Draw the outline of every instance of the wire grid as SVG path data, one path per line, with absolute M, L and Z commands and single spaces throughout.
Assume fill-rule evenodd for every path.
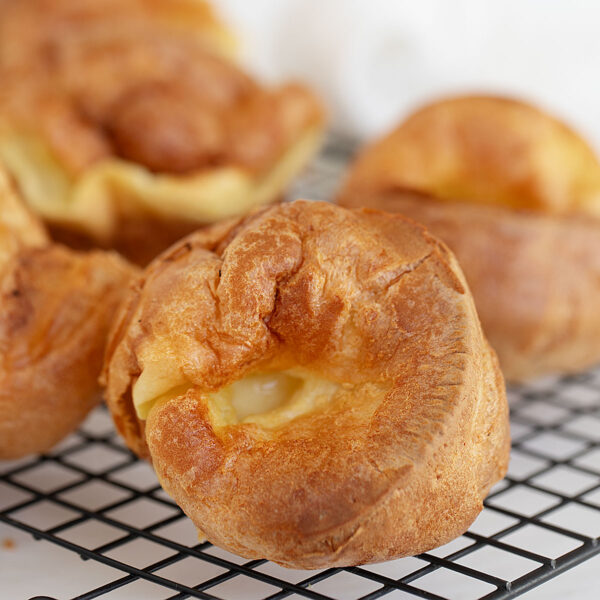
M 72 599 L 152 597 L 170 599 L 198 598 L 223 600 L 299 598 L 328 599 L 423 598 L 429 600 L 511 599 L 600 552 L 600 369 L 572 377 L 539 380 L 533 385 L 509 390 L 513 443 L 509 475 L 491 491 L 483 511 L 467 533 L 447 545 L 421 555 L 375 565 L 307 571 L 287 570 L 267 561 L 243 559 L 197 539 L 191 523 L 161 489 L 149 465 L 136 460 L 113 430 L 107 410 L 102 407 L 93 412 L 81 429 L 47 455 L 10 463 L 0 463 L 0 521 L 120 571 L 123 575 Z M 290 195 L 327 199 L 332 195 L 351 151 L 348 142 L 332 137 L 321 156 L 293 189 Z M 126 591 L 145 581 L 155 584 L 155 594 L 126 595 Z

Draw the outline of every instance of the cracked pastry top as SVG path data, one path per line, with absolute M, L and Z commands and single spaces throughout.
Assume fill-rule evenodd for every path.
M 323 120 L 320 104 L 308 89 L 294 83 L 267 90 L 225 57 L 224 30 L 204 3 L 190 0 L 19 0 L 0 0 L 0 157 L 4 160 L 31 207 L 65 236 L 87 238 L 106 246 L 114 246 L 128 254 L 139 253 L 142 261 L 200 224 L 243 214 L 253 207 L 275 200 L 317 147 Z
M 98 381 L 110 321 L 134 271 L 117 255 L 105 252 L 79 253 L 51 243 L 43 227 L 17 196 L 5 171 L 0 168 L 0 459 L 16 459 L 28 454 L 46 451 L 76 427 L 100 398 Z
M 600 362 L 600 321 L 595 300 L 600 294 L 600 162 L 588 144 L 562 122 L 530 105 L 504 98 L 467 96 L 438 101 L 417 111 L 392 132 L 363 150 L 350 170 L 337 202 L 348 207 L 364 206 L 405 214 L 421 222 L 449 245 L 458 258 L 472 290 L 485 333 L 498 354 L 505 377 L 518 381 L 549 373 L 575 372 Z
M 186 237 L 150 264 L 134 285 L 114 324 L 105 363 L 106 398 L 116 424 L 131 449 L 152 461 L 162 485 L 210 541 L 248 558 L 267 558 L 289 567 L 316 568 L 374 562 L 425 551 L 462 533 L 476 516 L 489 489 L 505 472 L 509 447 L 507 413 L 503 380 L 494 354 L 483 337 L 471 297 L 452 253 L 420 226 L 404 218 L 373 211 L 350 211 L 326 203 L 299 201 L 263 209 L 244 219 L 225 222 Z

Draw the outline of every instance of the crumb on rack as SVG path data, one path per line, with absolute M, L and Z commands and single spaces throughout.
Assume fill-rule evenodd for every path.
M 16 546 L 15 541 L 11 538 L 4 538 L 1 544 L 3 549 L 8 550 L 13 550 Z

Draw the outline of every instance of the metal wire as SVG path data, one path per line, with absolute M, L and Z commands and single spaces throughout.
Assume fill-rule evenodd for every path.
M 599 553 L 600 510 L 600 370 L 572 377 L 540 381 L 532 386 L 509 390 L 513 438 L 511 467 L 505 480 L 495 487 L 485 503 L 484 512 L 467 533 L 445 547 L 416 557 L 379 565 L 307 572 L 287 571 L 263 560 L 245 561 L 207 544 L 171 533 L 188 521 L 161 490 L 144 465 L 132 456 L 112 429 L 105 408 L 98 409 L 84 427 L 50 454 L 11 464 L 0 464 L 0 486 L 17 494 L 20 500 L 0 510 L 0 521 L 79 554 L 83 559 L 101 562 L 120 571 L 123 576 L 71 599 L 86 600 L 103 597 L 145 580 L 163 587 L 165 599 L 180 600 L 185 598 L 228 599 L 232 585 L 248 586 L 254 598 L 273 600 L 291 597 L 319 599 L 347 598 L 338 591 L 352 589 L 354 598 L 369 600 L 386 596 L 435 600 L 453 600 L 456 590 L 469 589 L 469 597 L 490 600 L 514 598 Z M 292 190 L 291 196 L 330 199 L 351 152 L 351 145 L 338 138 L 331 138 L 316 163 Z M 140 543 L 158 544 L 164 557 L 146 565 L 138 565 L 124 549 Z M 84 537 L 72 533 L 85 526 L 112 527 L 116 533 L 104 544 L 91 547 Z M 65 516 L 57 523 L 42 523 L 38 517 L 46 506 L 62 509 Z M 178 576 L 178 568 L 188 560 L 207 569 L 192 569 L 198 580 Z M 151 512 L 147 524 L 137 517 Z

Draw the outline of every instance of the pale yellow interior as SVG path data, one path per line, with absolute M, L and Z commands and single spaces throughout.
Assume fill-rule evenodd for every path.
M 321 141 L 321 129 L 313 126 L 288 149 L 271 169 L 259 176 L 238 167 L 218 167 L 188 176 L 179 176 L 153 173 L 139 165 L 118 158 L 102 161 L 75 177 L 69 174 L 40 137 L 20 132 L 3 132 L 0 136 L 0 158 L 11 172 L 29 205 L 47 221 L 81 231 L 101 241 L 109 241 L 117 228 L 120 215 L 151 215 L 202 223 L 208 223 L 244 214 L 252 208 L 275 200 L 316 151 Z
M 5 171 L 0 166 L 0 276 L 4 268 L 9 265 L 11 260 L 25 248 L 45 247 L 49 241 L 46 233 L 40 222 L 32 214 L 17 195 Z
M 254 423 L 266 428 L 276 427 L 329 403 L 340 388 L 339 384 L 314 375 L 295 370 L 250 375 L 208 396 L 208 400 L 214 412 L 218 412 L 225 424 L 246 423 Z
M 291 369 L 283 371 L 251 374 L 217 391 L 205 395 L 214 425 L 223 426 L 241 423 L 254 423 L 266 428 L 272 428 L 292 420 L 329 403 L 341 387 L 341 385 L 300 369 Z M 157 395 L 147 395 L 153 391 L 146 378 L 139 387 L 137 381 L 133 389 L 133 402 L 139 419 L 146 419 L 154 406 L 166 400 L 178 397 L 186 393 L 193 386 L 184 384 L 179 384 Z

